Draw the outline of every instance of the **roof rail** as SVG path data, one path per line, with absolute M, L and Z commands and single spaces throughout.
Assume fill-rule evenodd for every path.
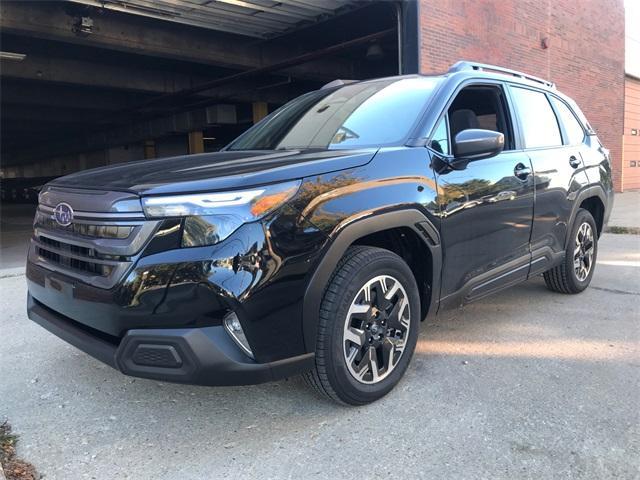
M 339 86 L 347 85 L 353 83 L 358 82 L 358 80 L 350 80 L 336 79 L 324 85 L 319 89 L 321 90 Z
M 555 83 L 551 82 L 547 80 L 514 70 L 493 65 L 467 61 L 458 61 L 449 68 L 448 72 L 451 73 L 462 71 L 492 71 L 525 79 L 539 83 L 551 88 L 555 88 Z

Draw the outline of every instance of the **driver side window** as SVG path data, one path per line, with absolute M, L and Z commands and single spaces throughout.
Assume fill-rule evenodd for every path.
M 503 90 L 498 86 L 484 86 L 469 86 L 460 91 L 451 105 L 446 115 L 441 121 L 435 132 L 430 145 L 432 149 L 447 155 L 450 153 L 450 140 L 463 130 L 470 129 L 482 129 L 496 131 L 502 133 L 505 139 L 505 145 L 504 150 L 510 150 L 514 149 L 512 129 L 508 115 Z

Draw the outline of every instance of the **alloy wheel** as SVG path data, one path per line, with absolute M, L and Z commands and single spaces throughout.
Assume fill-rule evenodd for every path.
M 357 293 L 348 311 L 344 325 L 343 346 L 344 357 L 349 371 L 357 381 L 367 384 L 375 384 L 388 376 L 398 363 L 404 352 L 410 326 L 410 306 L 406 291 L 398 279 L 388 275 L 381 275 L 369 280 Z
M 574 269 L 577 279 L 582 282 L 586 280 L 592 268 L 595 244 L 594 239 L 593 230 L 590 224 L 586 222 L 583 222 L 578 229 L 575 237 L 574 262 Z

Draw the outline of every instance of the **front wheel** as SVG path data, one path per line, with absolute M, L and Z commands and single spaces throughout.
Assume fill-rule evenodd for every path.
M 338 265 L 326 289 L 321 306 L 316 346 L 316 367 L 304 377 L 315 390 L 337 402 L 354 405 L 362 405 L 375 401 L 388 393 L 402 377 L 409 363 L 417 341 L 420 319 L 420 306 L 418 289 L 413 275 L 407 264 L 395 253 L 380 248 L 356 246 L 349 249 Z
M 553 291 L 571 294 L 580 293 L 588 287 L 594 274 L 597 251 L 597 227 L 591 213 L 584 209 L 579 209 L 576 215 L 570 235 L 563 263 L 544 273 L 544 279 L 548 288 Z

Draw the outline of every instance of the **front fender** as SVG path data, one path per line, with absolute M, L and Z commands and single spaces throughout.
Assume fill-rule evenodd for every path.
M 439 221 L 435 175 L 429 165 L 429 157 L 426 148 L 381 148 L 372 161 L 366 165 L 351 169 L 328 173 L 320 176 L 305 178 L 298 193 L 291 203 L 304 219 L 324 233 L 327 239 L 315 264 L 309 269 L 303 308 L 303 333 L 306 352 L 314 351 L 319 311 L 325 288 L 339 261 L 349 247 L 358 239 L 370 234 L 394 228 L 405 227 L 415 231 L 431 254 L 433 278 L 429 279 L 432 293 L 429 308 L 430 313 L 436 312 L 440 291 L 441 250 L 439 232 Z
M 431 281 L 432 293 L 428 313 L 435 313 L 438 307 L 440 287 L 440 275 L 442 263 L 442 254 L 439 234 L 432 222 L 420 211 L 413 209 L 407 209 L 368 214 L 354 218 L 339 226 L 312 274 L 305 293 L 303 308 L 303 333 L 305 346 L 308 352 L 315 350 L 320 307 L 325 289 L 338 263 L 348 249 L 356 240 L 370 234 L 398 227 L 407 227 L 416 232 L 423 241 L 424 247 L 430 250 L 432 261 L 432 276 Z

